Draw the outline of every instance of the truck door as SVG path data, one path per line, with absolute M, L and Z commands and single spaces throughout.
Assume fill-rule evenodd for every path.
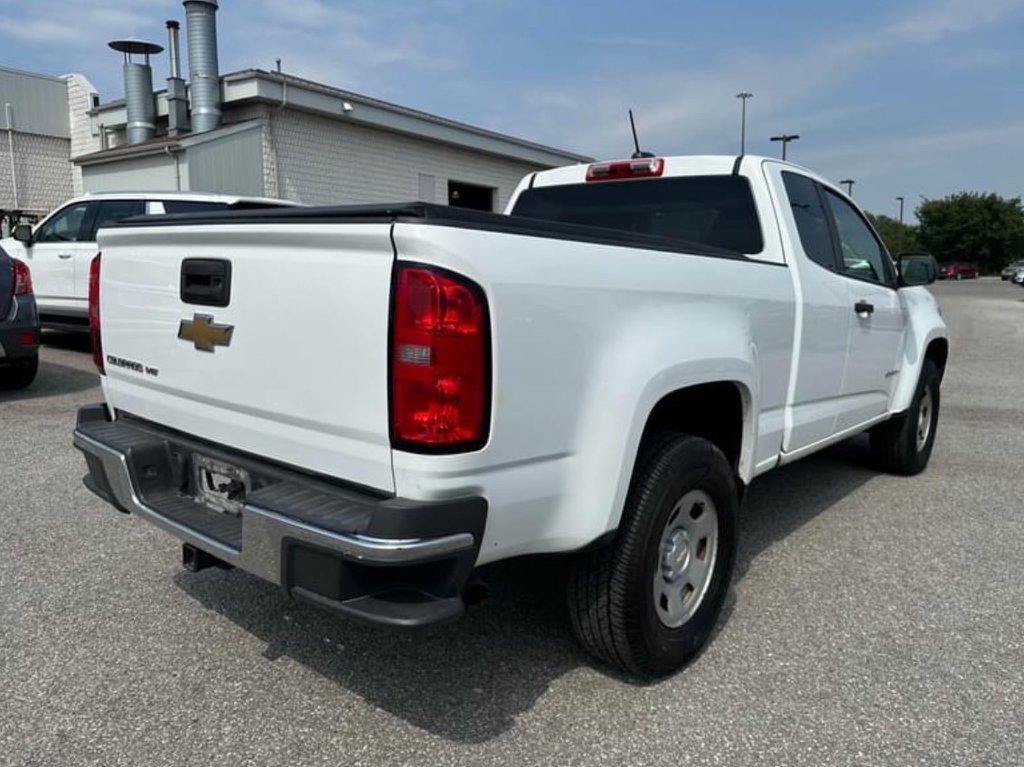
M 837 432 L 854 427 L 888 412 L 890 397 L 899 369 L 897 362 L 903 343 L 906 320 L 898 295 L 895 269 L 884 247 L 860 212 L 837 192 L 823 188 L 840 254 L 840 270 L 847 285 L 849 310 L 852 316 L 848 357 L 843 378 L 842 395 L 836 426 Z
M 786 427 L 782 448 L 784 452 L 791 452 L 828 438 L 835 432 L 853 314 L 847 281 L 839 272 L 829 211 L 816 182 L 810 178 L 788 170 L 777 170 L 769 166 L 769 176 L 776 198 L 783 201 L 780 211 L 784 234 L 788 240 L 789 264 L 798 280 L 798 325 L 788 400 Z

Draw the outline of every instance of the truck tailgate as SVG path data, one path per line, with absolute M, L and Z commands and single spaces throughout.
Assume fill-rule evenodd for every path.
M 390 291 L 393 254 L 389 223 L 336 226 L 290 224 L 150 227 L 103 230 L 100 235 L 101 269 L 100 309 L 107 398 L 114 409 L 265 458 L 387 492 L 394 491 L 388 423 L 387 353 Z M 231 264 L 227 306 L 183 301 L 182 277 L 185 259 L 208 259 Z M 214 339 L 208 336 L 206 323 L 213 323 Z

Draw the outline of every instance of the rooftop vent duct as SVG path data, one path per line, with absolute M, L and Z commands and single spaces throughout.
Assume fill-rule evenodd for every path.
M 184 0 L 186 14 L 193 133 L 207 132 L 219 126 L 221 115 L 221 91 L 219 74 L 216 23 L 217 0 Z
M 179 38 L 179 22 L 170 19 L 166 23 L 168 34 L 168 47 L 170 62 L 170 75 L 167 80 L 168 124 L 168 136 L 178 136 L 190 129 L 185 81 L 181 78 Z
M 128 39 L 109 42 L 109 47 L 124 54 L 123 73 L 127 116 L 126 137 L 127 144 L 136 144 L 152 139 L 155 134 L 155 109 L 150 61 L 150 56 L 161 52 L 163 48 L 157 44 L 136 40 Z M 144 56 L 142 63 L 135 61 L 132 56 Z

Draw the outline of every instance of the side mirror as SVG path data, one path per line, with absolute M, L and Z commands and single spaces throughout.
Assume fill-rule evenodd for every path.
M 938 265 L 935 257 L 927 254 L 901 255 L 897 260 L 897 266 L 900 277 L 900 285 L 904 287 L 929 285 L 938 279 Z
M 17 224 L 12 231 L 12 237 L 26 245 L 27 246 L 32 244 L 32 227 L 28 224 Z

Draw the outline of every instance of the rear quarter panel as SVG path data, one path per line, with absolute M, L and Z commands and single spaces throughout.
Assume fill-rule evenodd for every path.
M 572 550 L 617 526 L 646 417 L 663 396 L 682 387 L 710 381 L 736 381 L 745 397 L 747 416 L 741 471 L 749 476 L 762 424 L 781 423 L 791 356 L 794 315 L 792 282 L 787 267 L 751 261 L 714 258 L 443 227 L 400 223 L 394 233 L 398 260 L 434 264 L 463 274 L 483 286 L 491 308 L 493 350 L 493 408 L 489 443 L 480 451 L 454 456 L 424 456 L 396 451 L 393 458 L 397 494 L 423 500 L 482 492 L 491 507 L 480 563 L 524 553 Z

